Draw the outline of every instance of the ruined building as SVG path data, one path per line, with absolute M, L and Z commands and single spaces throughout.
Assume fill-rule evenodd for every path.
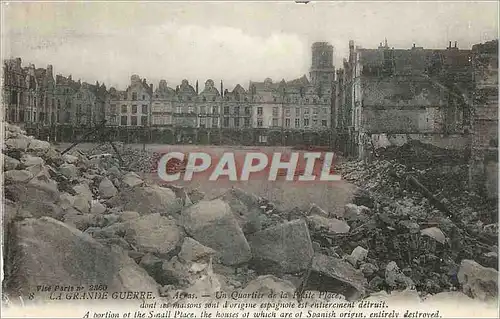
M 343 61 L 343 69 L 337 71 L 336 94 L 334 111 L 336 115 L 334 130 L 336 134 L 336 146 L 347 155 L 363 157 L 368 148 L 382 145 L 403 143 L 409 139 L 416 139 L 443 147 L 459 148 L 466 144 L 471 123 L 471 112 L 470 97 L 473 89 L 471 55 L 471 50 L 460 50 L 455 42 L 443 50 L 424 49 L 415 45 L 409 49 L 396 49 L 389 47 L 387 40 L 376 49 L 364 49 L 349 42 L 349 57 Z
M 474 89 L 472 97 L 473 108 L 472 117 L 472 132 L 470 178 L 471 186 L 481 191 L 490 198 L 496 198 L 498 195 L 498 40 L 475 45 L 472 47 L 472 59 L 474 74 Z
M 409 49 L 396 49 L 389 47 L 387 40 L 376 49 L 364 49 L 349 42 L 349 57 L 344 59 L 343 68 L 337 71 L 335 98 L 332 113 L 335 119 L 332 127 L 335 137 L 335 147 L 346 155 L 361 158 L 373 154 L 373 149 L 395 145 L 401 145 L 411 140 L 416 140 L 445 149 L 461 150 L 464 160 L 470 162 L 470 185 L 473 189 L 481 191 L 491 197 L 496 197 L 498 192 L 498 161 L 497 157 L 498 143 L 498 40 L 473 46 L 472 50 L 463 50 L 458 48 L 458 44 L 450 42 L 447 48 L 436 50 L 414 46 Z
M 2 91 L 3 97 L 3 108 L 4 119 L 9 122 L 22 124 L 34 134 L 43 139 L 49 137 L 54 140 L 61 140 L 63 135 L 72 136 L 75 127 L 88 127 L 96 124 L 104 119 L 104 106 L 107 93 L 106 87 L 98 82 L 94 85 L 79 81 L 74 81 L 71 76 L 65 77 L 61 75 L 54 76 L 53 68 L 51 64 L 44 68 L 36 68 L 33 64 L 23 67 L 21 58 L 4 60 L 3 73 L 4 78 Z

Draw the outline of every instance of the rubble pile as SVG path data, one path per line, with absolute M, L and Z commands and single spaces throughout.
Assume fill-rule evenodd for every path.
M 26 295 L 37 285 L 78 285 L 84 282 L 107 285 L 109 291 L 154 291 L 159 297 L 170 298 L 178 293 L 212 294 L 216 292 L 238 290 L 242 292 L 279 290 L 303 292 L 309 290 L 339 293 L 349 300 L 362 298 L 378 290 L 398 290 L 412 287 L 423 292 L 438 292 L 458 286 L 473 298 L 486 299 L 496 297 L 496 270 L 485 266 L 484 262 L 474 257 L 487 250 L 481 245 L 459 254 L 453 245 L 458 233 L 462 244 L 467 242 L 460 228 L 422 201 L 417 205 L 413 198 L 398 199 L 392 207 L 369 196 L 362 197 L 373 203 L 365 207 L 359 203 L 347 204 L 344 217 L 334 217 L 316 205 L 306 212 L 297 209 L 287 212 L 279 211 L 269 201 L 234 187 L 217 198 L 207 199 L 202 192 L 171 184 L 160 185 L 150 184 L 133 171 L 128 171 L 116 164 L 116 155 L 89 157 L 74 150 L 62 155 L 48 143 L 30 137 L 18 127 L 6 124 L 3 158 L 5 201 L 4 227 L 6 232 L 4 245 L 5 271 L 4 290 L 11 299 Z M 492 238 L 497 235 L 498 229 L 490 225 L 484 228 Z M 435 224 L 427 224 L 431 219 L 423 217 L 429 209 L 427 216 L 436 216 Z
M 453 196 L 457 193 L 467 189 L 468 171 L 468 163 L 464 151 L 445 149 L 440 148 L 429 144 L 425 144 L 417 140 L 413 140 L 399 147 L 395 146 L 377 150 L 377 154 L 381 160 L 396 162 L 402 165 L 405 173 L 416 174 L 418 179 L 433 192 L 443 192 L 442 196 Z
M 458 289 L 461 284 L 458 274 L 461 260 L 474 260 L 487 267 L 498 269 L 497 241 L 498 237 L 497 210 L 496 203 L 489 202 L 478 195 L 467 191 L 467 166 L 458 152 L 451 152 L 447 158 L 441 149 L 427 146 L 423 147 L 419 141 L 384 150 L 379 150 L 379 159 L 368 164 L 364 162 L 347 162 L 340 165 L 340 171 L 345 179 L 361 187 L 354 200 L 355 204 L 346 206 L 344 217 L 351 228 L 350 233 L 343 235 L 326 235 L 330 241 L 334 242 L 345 251 L 354 249 L 358 246 L 368 249 L 367 260 L 375 266 L 363 270 L 371 274 L 370 287 L 376 290 L 394 288 L 394 282 L 387 279 L 388 264 L 392 270 L 396 269 L 412 282 L 406 281 L 404 285 L 414 284 L 418 290 L 433 293 L 442 291 Z M 381 270 L 386 269 L 385 279 Z
M 397 160 L 406 165 L 424 168 L 428 167 L 429 162 L 447 165 L 452 164 L 454 165 L 463 163 L 464 157 L 464 152 L 462 151 L 450 149 L 443 149 L 433 145 L 424 143 L 418 140 L 411 140 L 401 146 L 395 146 L 395 145 L 384 148 L 380 148 L 376 150 L 378 156 L 387 160 Z
M 113 166 L 121 167 L 122 166 L 131 171 L 149 173 L 155 171 L 158 162 L 162 154 L 150 150 L 128 146 L 121 142 L 113 142 L 119 153 L 119 157 L 116 154 L 116 153 L 112 146 L 108 143 L 98 145 L 89 150 L 85 150 L 85 154 L 90 158 L 95 157 L 105 158 L 106 160 L 100 161 L 102 166 L 107 169 Z M 122 164 L 118 158 L 121 157 L 123 162 Z

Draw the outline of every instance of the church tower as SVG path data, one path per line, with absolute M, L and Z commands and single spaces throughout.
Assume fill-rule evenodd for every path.
M 333 64 L 333 46 L 326 42 L 317 42 L 312 45 L 312 62 L 310 72 L 311 83 L 315 86 L 327 88 L 331 88 L 333 84 L 334 80 L 335 72 L 335 68 Z

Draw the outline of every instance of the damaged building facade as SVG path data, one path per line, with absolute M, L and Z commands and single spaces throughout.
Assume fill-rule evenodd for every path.
M 471 156 L 470 176 L 472 187 L 481 189 L 489 198 L 496 198 L 498 195 L 498 41 L 491 41 L 483 44 L 473 45 L 472 50 L 474 77 L 474 90 L 473 99 L 474 111 L 472 117 L 473 128 Z
M 33 64 L 23 67 L 21 58 L 4 60 L 3 73 L 3 111 L 4 119 L 11 123 L 19 123 L 32 134 L 37 136 L 44 140 L 48 138 L 52 140 L 61 141 L 65 135 L 67 140 L 74 138 L 87 128 L 95 125 L 104 119 L 104 108 L 107 91 L 105 86 L 97 82 L 93 85 L 79 80 L 75 82 L 71 76 L 54 75 L 53 66 L 49 65 L 45 68 L 36 68 Z
M 476 148 L 495 147 L 498 139 L 497 126 L 498 105 L 497 101 L 498 83 L 494 73 L 498 64 L 496 44 L 474 46 L 473 50 L 460 50 L 456 42 L 441 50 L 425 49 L 414 45 L 409 49 L 395 49 L 389 46 L 387 40 L 376 49 L 364 49 L 349 41 L 349 57 L 344 60 L 342 69 L 337 70 L 335 101 L 332 112 L 335 118 L 333 129 L 335 137 L 335 147 L 345 155 L 361 158 L 368 158 L 376 154 L 376 149 L 393 145 L 397 146 L 415 140 L 446 149 L 463 150 L 464 157 L 470 159 Z M 485 65 L 478 67 L 478 59 L 486 60 Z M 477 98 L 479 91 L 483 99 L 480 103 Z
M 410 49 L 398 49 L 390 48 L 387 43 L 380 45 L 378 49 L 364 49 L 349 42 L 349 58 L 344 60 L 344 68 L 337 71 L 335 114 L 336 118 L 337 147 L 348 155 L 364 157 L 367 149 L 405 142 L 409 139 L 418 139 L 443 146 L 460 147 L 465 143 L 467 133 L 470 128 L 470 111 L 468 104 L 472 81 L 472 70 L 470 60 L 470 50 L 460 50 L 456 47 L 449 47 L 445 50 L 428 50 L 415 46 Z M 458 86 L 452 88 L 452 83 Z

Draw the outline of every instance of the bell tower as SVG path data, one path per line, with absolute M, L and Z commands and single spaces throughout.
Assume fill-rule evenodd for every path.
M 333 64 L 333 46 L 326 42 L 317 42 L 312 45 L 312 62 L 310 71 L 310 75 L 311 81 L 314 86 L 320 86 L 329 88 L 333 85 L 335 73 L 335 68 Z

